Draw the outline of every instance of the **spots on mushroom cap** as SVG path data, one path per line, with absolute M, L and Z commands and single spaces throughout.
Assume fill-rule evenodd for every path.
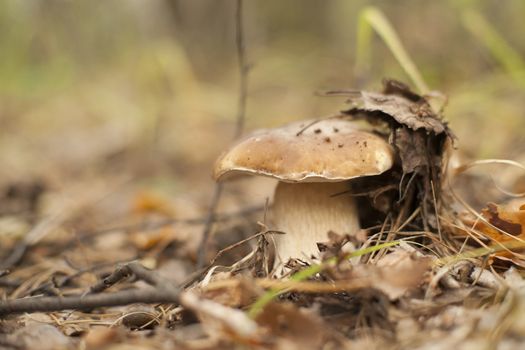
M 246 173 L 274 177 L 283 181 L 341 181 L 355 177 L 379 174 L 389 169 L 393 162 L 393 151 L 386 141 L 374 134 L 357 129 L 351 122 L 331 119 L 318 122 L 307 128 L 297 138 L 297 132 L 312 123 L 293 123 L 280 128 L 260 131 L 253 136 L 249 135 L 236 144 L 217 161 L 214 175 L 216 179 L 223 180 L 235 174 Z

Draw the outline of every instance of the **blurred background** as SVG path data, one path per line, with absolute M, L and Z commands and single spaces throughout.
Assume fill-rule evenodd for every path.
M 136 0 L 95 2 L 88 0 L 2 0 L 0 6 L 0 185 L 6 198 L 15 183 L 28 183 L 48 189 L 43 212 L 57 213 L 97 202 L 97 213 L 92 216 L 85 206 L 77 220 L 83 228 L 110 224 L 136 210 L 158 209 L 159 196 L 169 202 L 169 215 L 182 216 L 202 215 L 209 202 L 213 187 L 211 172 L 214 160 L 231 141 L 234 132 L 238 93 L 238 68 L 235 53 L 235 2 L 231 0 Z M 438 1 L 292 0 L 275 2 L 254 0 L 244 2 L 244 29 L 247 61 L 250 65 L 246 130 L 280 125 L 289 121 L 324 116 L 344 108 L 344 98 L 315 96 L 318 91 L 343 88 L 380 89 L 383 76 L 411 82 L 390 51 L 375 33 L 372 38 L 369 60 L 356 71 L 356 35 L 361 11 L 367 6 L 376 6 L 385 14 L 431 89 L 441 91 L 449 97 L 444 114 L 458 137 L 457 145 L 464 159 L 503 158 L 525 162 L 525 2 L 521 0 Z M 252 202 L 261 203 L 271 192 L 271 184 L 252 187 L 254 195 L 240 201 L 241 208 Z M 228 193 L 245 190 L 241 185 L 229 188 L 221 206 L 228 206 Z M 513 178 L 507 189 L 518 190 L 524 186 Z M 508 168 L 500 166 L 491 171 L 507 176 Z

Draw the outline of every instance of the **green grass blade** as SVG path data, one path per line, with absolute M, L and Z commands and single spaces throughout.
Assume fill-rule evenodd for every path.
M 378 8 L 374 7 L 366 7 L 359 14 L 357 34 L 356 63 L 356 71 L 365 70 L 368 64 L 370 55 L 371 28 L 378 34 L 389 49 L 405 72 L 412 81 L 421 94 L 429 93 L 429 89 L 418 69 L 406 51 L 400 39 L 388 20 Z
M 248 311 L 249 317 L 254 318 L 261 313 L 266 305 L 281 294 L 287 291 L 288 289 L 272 288 L 261 296 L 261 297 L 254 302 Z M 299 282 L 307 279 L 322 271 L 326 267 L 337 263 L 337 259 L 334 257 L 321 264 L 312 265 L 296 273 L 290 277 L 290 280 Z M 345 256 L 344 259 L 349 259 L 357 257 L 399 244 L 401 241 L 392 241 L 361 249 L 351 253 Z
M 371 44 L 373 31 L 363 10 L 360 13 L 358 17 L 357 37 L 356 46 L 356 56 L 355 69 L 356 73 L 366 72 L 370 70 L 371 52 Z
M 525 248 L 525 243 L 517 240 L 505 242 L 499 242 L 487 248 L 483 247 L 478 248 L 470 250 L 469 251 L 450 256 L 448 256 L 435 260 L 433 264 L 436 266 L 442 266 L 454 263 L 463 260 L 472 258 L 476 258 L 496 253 L 502 251 L 506 250 L 521 249 Z
M 504 69 L 516 82 L 525 87 L 525 61 L 520 55 L 480 13 L 472 9 L 463 10 L 462 17 L 462 23 L 481 44 L 485 47 Z

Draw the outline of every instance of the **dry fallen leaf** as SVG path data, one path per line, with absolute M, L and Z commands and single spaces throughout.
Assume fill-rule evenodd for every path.
M 133 232 L 130 236 L 130 240 L 135 246 L 137 248 L 141 250 L 147 250 L 152 248 L 160 244 L 169 242 L 174 240 L 176 236 L 176 232 L 173 226 L 166 226 L 154 231 L 143 231 Z
M 404 295 L 411 290 L 421 285 L 425 282 L 425 274 L 430 271 L 431 262 L 430 258 L 416 256 L 416 254 L 400 248 L 396 248 L 392 253 L 386 255 L 378 261 L 376 266 L 362 265 L 362 269 L 357 269 L 357 274 L 364 276 L 371 276 L 373 279 L 372 286 L 386 294 L 392 301 Z
M 256 322 L 251 319 L 241 310 L 231 308 L 210 300 L 200 298 L 193 292 L 187 291 L 182 294 L 180 298 L 181 304 L 186 308 L 194 312 L 201 321 L 206 332 L 213 339 L 235 339 L 244 342 L 249 343 L 255 340 L 257 336 L 258 327 Z
M 267 305 L 263 311 L 256 319 L 257 323 L 264 328 L 265 339 L 274 344 L 273 349 L 285 350 L 320 349 L 325 342 L 324 337 L 326 333 L 327 326 L 316 316 L 310 312 L 300 309 L 296 306 L 290 303 L 278 303 L 274 302 Z
M 355 114 L 363 112 L 371 113 L 378 112 L 382 113 L 381 117 L 385 120 L 393 119 L 398 123 L 407 127 L 415 131 L 420 129 L 437 134 L 445 133 L 449 132 L 447 124 L 440 120 L 432 109 L 426 98 L 411 91 L 408 86 L 400 82 L 393 80 L 383 80 L 384 88 L 383 93 L 360 91 L 354 96 L 350 97 L 349 102 L 353 103 L 354 107 L 348 113 Z
M 76 339 L 66 336 L 55 327 L 49 324 L 40 324 L 35 322 L 17 330 L 12 334 L 7 337 L 16 344 L 21 344 L 24 349 L 40 349 L 44 350 L 65 349 L 76 349 L 78 341 Z
M 497 243 L 506 243 L 506 249 L 500 249 L 489 256 L 495 257 L 500 260 L 509 261 L 519 266 L 525 266 L 525 263 L 520 255 L 516 254 L 521 248 L 521 243 L 525 238 L 525 202 L 522 198 L 518 200 L 513 200 L 501 205 L 492 203 L 488 203 L 486 208 L 482 209 L 480 216 L 468 213 L 463 213 L 458 216 L 465 227 L 454 226 L 450 228 L 453 233 L 459 236 L 474 236 L 483 239 L 490 240 L 489 246 L 493 246 Z M 508 244 L 519 244 L 519 246 L 511 246 Z M 488 263 L 492 263 L 492 259 L 489 259 Z M 478 237 L 481 233 L 484 237 Z
M 246 279 L 236 279 L 236 283 L 232 286 L 226 286 L 215 288 L 208 288 L 203 289 L 203 297 L 230 307 L 237 307 L 239 308 L 244 307 L 252 303 L 258 295 L 253 282 Z
M 516 238 L 525 239 L 525 203 L 510 202 L 504 205 L 499 205 L 492 203 L 488 203 L 486 208 L 482 209 L 481 215 L 486 221 L 470 216 L 464 215 L 461 220 L 468 226 L 484 234 L 488 237 L 500 243 L 510 241 Z M 462 235 L 467 232 L 461 231 Z
M 87 334 L 84 338 L 85 345 L 87 349 L 99 349 L 104 347 L 114 342 L 119 339 L 119 334 L 122 333 L 120 328 L 113 327 L 109 328 L 104 326 L 105 327 L 93 327 Z
M 444 173 L 442 167 L 446 162 L 447 150 L 454 138 L 453 134 L 439 112 L 433 110 L 428 98 L 415 93 L 406 85 L 394 80 L 384 80 L 383 93 L 360 91 L 354 91 L 349 93 L 351 108 L 341 112 L 353 119 L 362 119 L 373 125 L 382 125 L 382 131 L 396 151 L 400 159 L 402 174 L 397 180 L 400 193 L 399 206 L 403 208 L 403 204 L 415 199 L 421 208 L 425 228 L 430 227 L 438 229 L 436 214 L 447 200 L 443 195 L 441 187 Z
M 143 191 L 137 194 L 133 200 L 132 208 L 135 213 L 142 214 L 155 213 L 164 215 L 170 217 L 174 216 L 175 212 L 174 206 L 170 203 L 168 199 L 163 197 L 156 193 Z

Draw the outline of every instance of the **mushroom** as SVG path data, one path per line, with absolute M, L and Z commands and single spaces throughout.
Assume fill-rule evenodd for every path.
M 291 258 L 309 259 L 318 256 L 317 242 L 327 241 L 327 232 L 332 231 L 342 234 L 355 235 L 360 228 L 356 205 L 353 198 L 347 195 L 335 195 L 349 190 L 351 183 L 350 179 L 380 174 L 390 169 L 394 161 L 393 149 L 384 139 L 373 133 L 359 129 L 351 122 L 339 119 L 328 119 L 315 122 L 311 121 L 296 122 L 279 128 L 256 131 L 235 144 L 217 160 L 213 177 L 218 181 L 223 181 L 239 175 L 257 175 L 271 177 L 279 180 L 274 196 L 272 210 L 275 227 L 287 234 L 273 236 L 275 240 L 277 266 L 282 266 Z

